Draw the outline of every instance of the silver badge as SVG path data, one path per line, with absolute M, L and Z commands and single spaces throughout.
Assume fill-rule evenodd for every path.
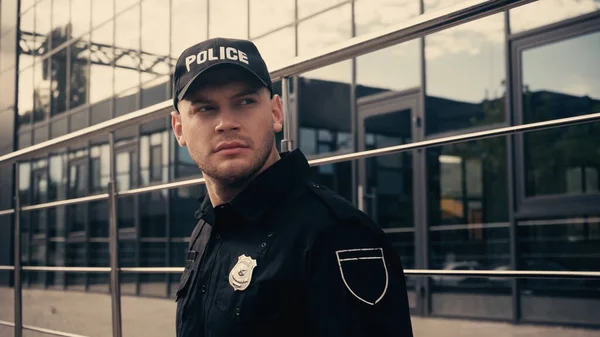
M 232 269 L 229 275 L 229 282 L 235 291 L 236 290 L 242 291 L 247 288 L 251 281 L 253 270 L 257 265 L 257 261 L 246 255 L 242 255 L 238 257 L 238 262 Z

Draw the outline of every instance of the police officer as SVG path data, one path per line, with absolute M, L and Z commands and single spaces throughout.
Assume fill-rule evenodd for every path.
M 207 193 L 195 214 L 198 222 L 192 233 L 184 270 L 177 292 L 176 332 L 178 337 L 218 336 L 229 337 L 243 336 L 362 337 L 412 336 L 412 331 L 404 275 L 400 260 L 383 233 L 372 220 L 340 196 L 310 180 L 307 158 L 298 149 L 281 154 L 276 150 L 275 133 L 281 131 L 283 115 L 280 97 L 274 94 L 268 70 L 255 44 L 244 40 L 216 38 L 201 42 L 185 50 L 177 61 L 173 85 L 173 99 L 172 128 L 180 146 L 185 147 L 205 178 Z

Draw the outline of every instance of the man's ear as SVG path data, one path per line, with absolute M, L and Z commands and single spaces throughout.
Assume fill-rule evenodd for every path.
M 171 122 L 173 131 L 176 138 L 180 146 L 185 147 L 186 145 L 185 139 L 183 138 L 183 134 L 181 120 L 181 115 L 176 111 L 172 111 L 171 114 Z
M 280 97 L 276 94 L 272 96 L 271 103 L 271 107 L 273 122 L 274 131 L 277 133 L 282 131 L 283 125 L 283 116 L 282 103 Z

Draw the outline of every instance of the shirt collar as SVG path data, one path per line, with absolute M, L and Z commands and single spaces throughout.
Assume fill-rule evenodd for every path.
M 307 178 L 310 173 L 310 167 L 306 158 L 298 148 L 292 151 L 280 153 L 281 158 L 265 170 L 250 182 L 247 187 L 228 203 L 230 207 L 246 221 L 253 222 L 257 220 L 272 206 L 280 199 L 283 192 L 289 190 L 298 185 L 298 183 Z M 196 213 L 197 218 L 204 217 L 210 214 L 211 218 L 214 211 L 208 193 L 202 198 L 200 208 Z

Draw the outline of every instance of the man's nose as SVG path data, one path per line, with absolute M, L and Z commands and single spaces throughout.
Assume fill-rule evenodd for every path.
M 235 112 L 228 108 L 220 110 L 218 117 L 218 121 L 215 130 L 218 134 L 219 133 L 230 131 L 237 131 L 240 129 L 240 125 L 237 119 Z

